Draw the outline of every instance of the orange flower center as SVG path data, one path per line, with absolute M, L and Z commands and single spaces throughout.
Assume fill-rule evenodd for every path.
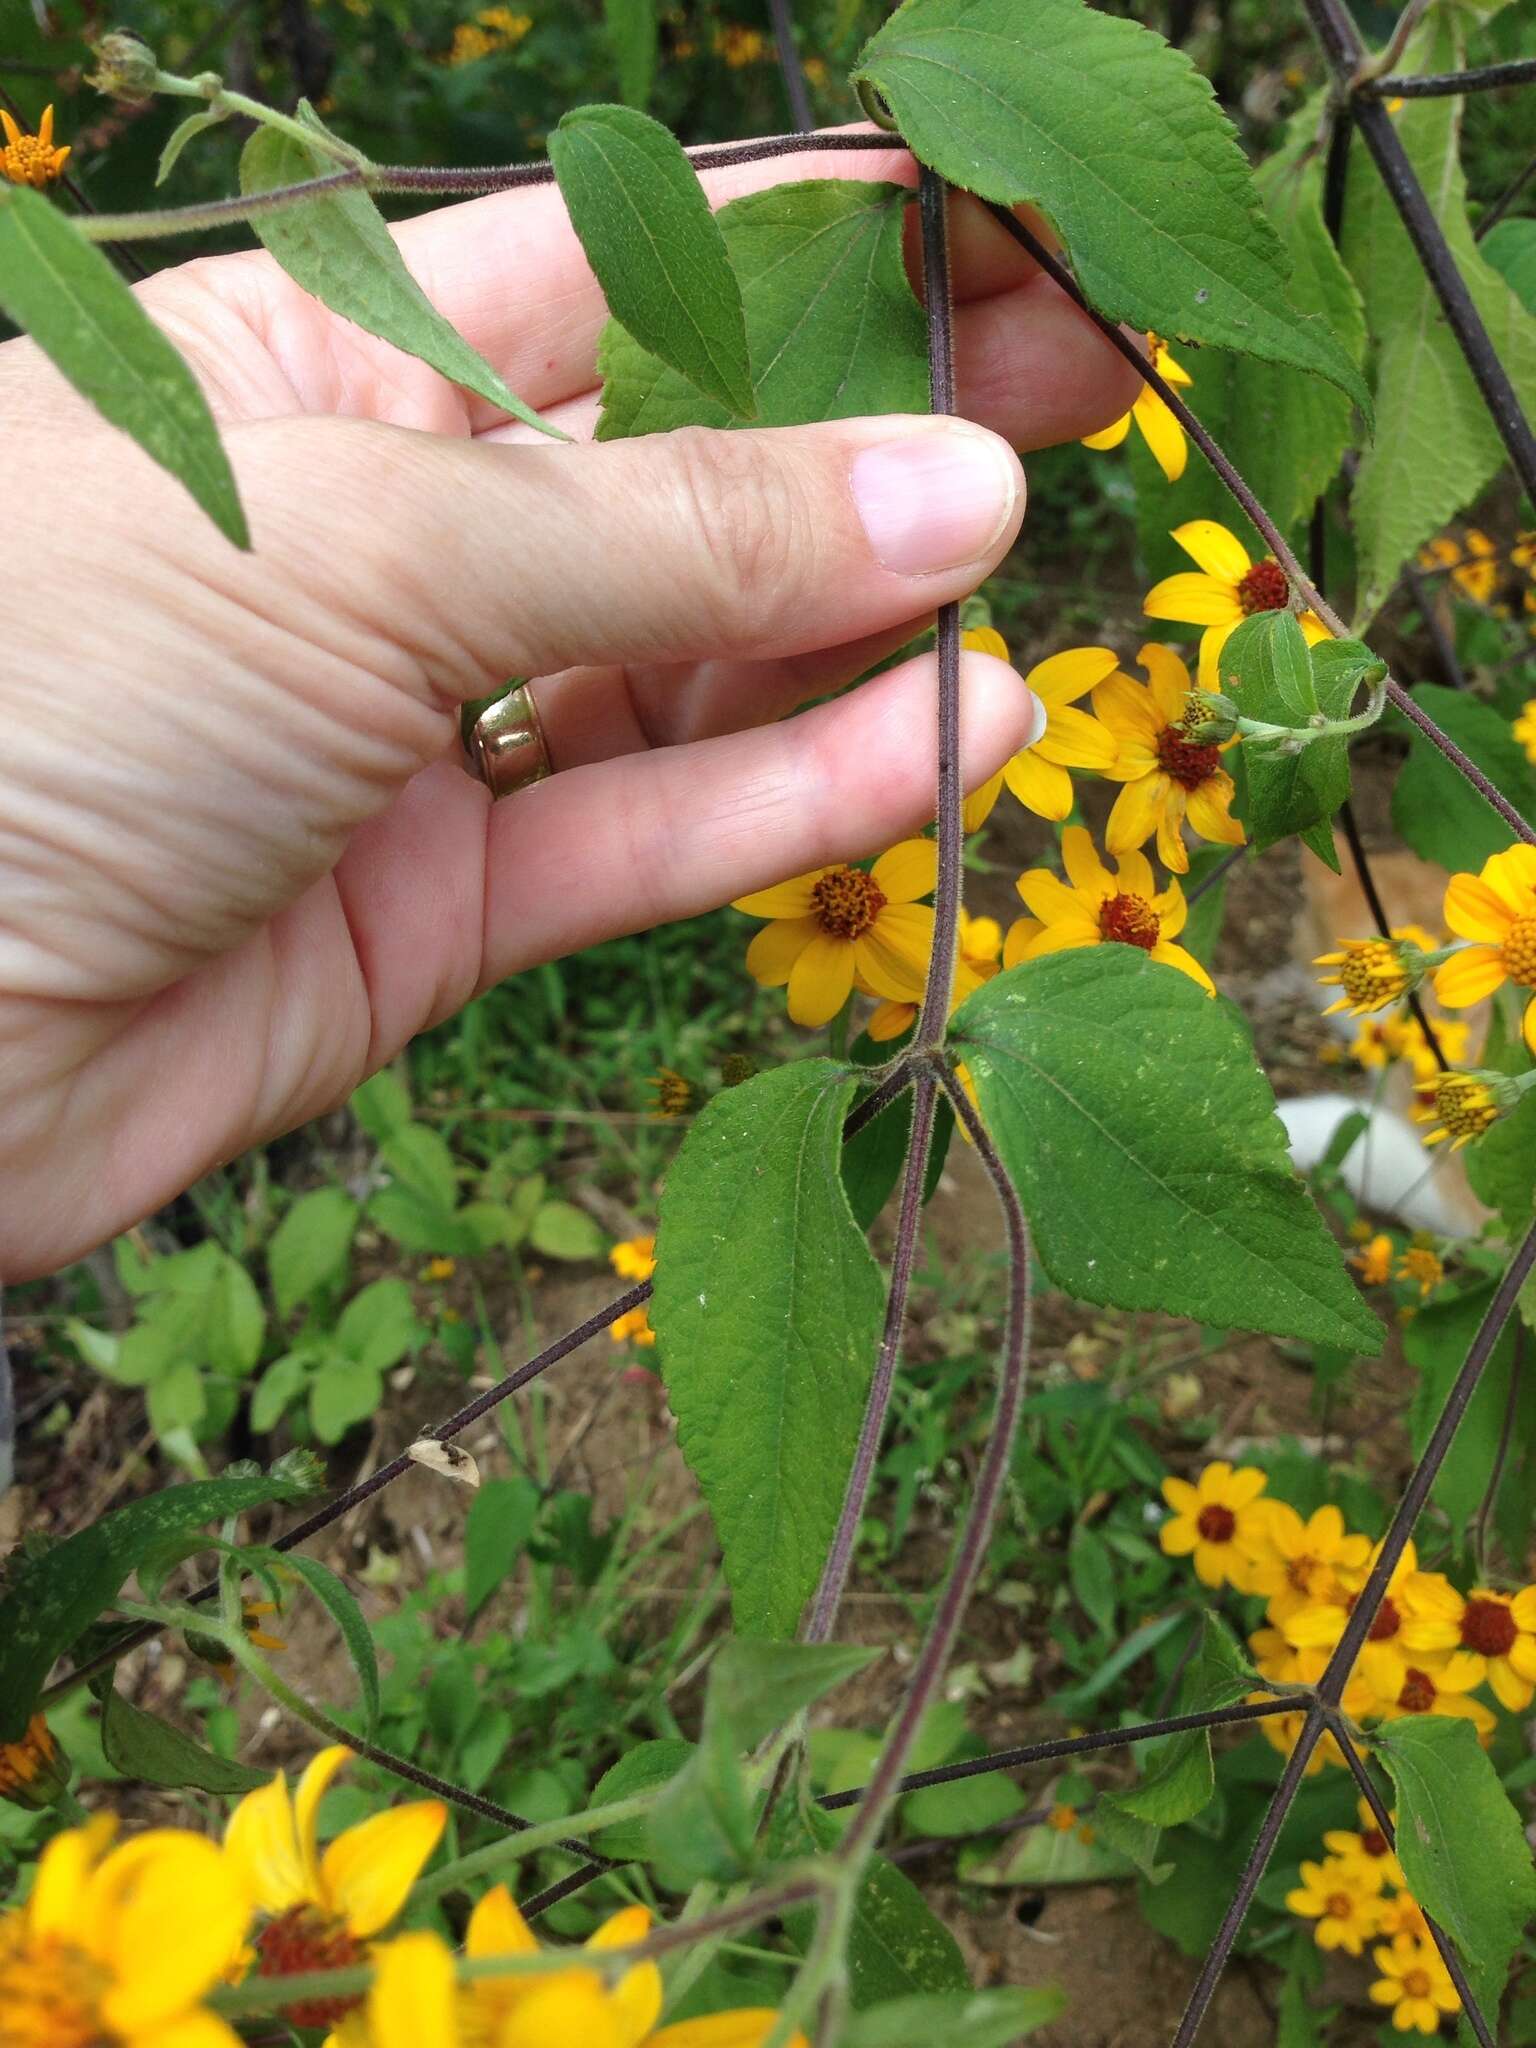
M 1488 1598 L 1474 1597 L 1468 1601 L 1461 1621 L 1461 1640 L 1466 1648 L 1489 1657 L 1506 1656 L 1517 1639 L 1518 1630 L 1510 1609 L 1502 1603 Z
M 1503 944 L 1502 955 L 1507 974 L 1512 981 L 1524 986 L 1536 986 L 1536 916 L 1527 916 L 1516 920 L 1510 929 Z
M 1290 589 L 1285 574 L 1274 560 L 1265 558 L 1252 566 L 1237 583 L 1237 598 L 1246 615 L 1264 611 L 1285 609 L 1290 602 Z
M 1375 1006 L 1404 994 L 1408 985 L 1398 947 L 1391 941 L 1377 940 L 1357 944 L 1348 951 L 1340 967 L 1339 984 L 1354 1004 Z
M 1367 1640 L 1373 1642 L 1388 1640 L 1397 1634 L 1402 1624 L 1400 1611 L 1390 1596 L 1386 1596 L 1382 1600 L 1367 1634 Z M 1350 1597 L 1349 1607 L 1352 1612 L 1358 1595 Z
M 0 172 L 14 183 L 41 188 L 53 182 L 62 168 L 58 151 L 43 144 L 37 136 L 23 135 L 15 143 L 0 149 Z
M 1326 1907 L 1328 1916 L 1338 1920 L 1347 1920 L 1351 1918 L 1354 1910 L 1354 1901 L 1352 1895 L 1341 1892 L 1335 1892 L 1326 1898 Z
M 1485 1084 L 1467 1075 L 1452 1071 L 1441 1074 L 1434 1085 L 1434 1110 L 1450 1136 L 1473 1138 L 1481 1135 L 1499 1116 L 1499 1108 Z
M 1430 1997 L 1432 1986 L 1428 1972 L 1420 1968 L 1413 1968 L 1406 1972 L 1401 1980 L 1404 1993 L 1411 1998 L 1422 1999 Z
M 256 1962 L 254 1974 L 262 1978 L 278 1978 L 347 1967 L 362 1960 L 367 1950 L 342 1923 L 323 1915 L 310 1906 L 300 1904 L 268 1923 L 255 1937 Z M 300 2000 L 284 2009 L 284 2016 L 298 2027 L 329 2028 L 362 2002 L 361 1995 L 328 1999 Z
M 1431 1713 L 1436 1705 L 1437 1690 L 1431 1675 L 1411 1666 L 1407 1671 L 1398 1702 L 1399 1707 L 1406 1713 Z
M 1367 1829 L 1362 1833 L 1361 1840 L 1363 1853 L 1372 1858 L 1384 1858 L 1391 1852 L 1385 1836 L 1377 1829 Z
M 18 1911 L 0 1918 L 0 2040 L 9 2048 L 93 2048 L 108 2037 L 98 2008 L 100 2000 L 110 1981 L 99 1965 L 82 1952 L 53 1938 L 28 1939 L 23 1915 Z
M 1220 750 L 1215 744 L 1199 745 L 1187 740 L 1180 726 L 1165 726 L 1157 737 L 1157 755 L 1160 767 L 1187 790 L 1194 790 L 1218 772 L 1220 761 Z
M 1100 934 L 1106 940 L 1136 946 L 1150 952 L 1159 942 L 1161 935 L 1160 919 L 1156 910 L 1143 896 L 1127 893 L 1115 893 L 1102 903 L 1099 913 Z
M 888 900 L 869 874 L 847 865 L 841 865 L 827 870 L 812 888 L 813 911 L 826 935 L 850 941 L 860 938 L 871 929 Z
M 1202 1508 L 1197 1519 L 1196 1527 L 1201 1538 L 1208 1542 L 1221 1544 L 1231 1542 L 1236 1530 L 1236 1517 L 1231 1509 L 1223 1505 L 1212 1503 Z

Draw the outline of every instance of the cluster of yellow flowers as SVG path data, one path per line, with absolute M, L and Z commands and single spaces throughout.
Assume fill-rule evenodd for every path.
M 4 147 L 0 147 L 0 176 L 12 183 L 44 188 L 59 178 L 71 153 L 70 146 L 55 147 L 53 143 L 54 110 L 51 103 L 43 112 L 36 135 L 24 131 L 7 111 L 0 109 L 0 128 L 4 135 Z
M 621 1278 L 634 1282 L 649 1280 L 655 1271 L 654 1234 L 617 1242 L 609 1251 L 609 1261 L 615 1273 Z M 642 1346 L 653 1346 L 656 1340 L 649 1318 L 647 1305 L 643 1303 L 618 1318 L 609 1326 L 609 1335 L 615 1343 L 627 1341 Z
M 1427 1298 L 1444 1279 L 1444 1262 L 1431 1243 L 1417 1237 L 1401 1248 L 1389 1233 L 1371 1234 L 1367 1225 L 1359 1228 L 1360 1249 L 1351 1255 L 1350 1263 L 1360 1275 L 1362 1284 L 1368 1287 L 1383 1287 L 1395 1280 L 1416 1288 L 1421 1301 Z
M 533 28 L 533 16 L 516 12 L 503 4 L 479 10 L 471 21 L 458 24 L 454 29 L 452 45 L 442 61 L 451 68 L 461 68 L 491 55 L 514 49 Z
M 375 1814 L 319 1848 L 316 1830 L 321 1799 L 351 1752 L 337 1745 L 312 1760 L 292 1797 L 282 1773 L 236 1806 L 221 1845 L 186 1830 L 156 1829 L 114 1846 L 115 1821 L 106 1815 L 55 1836 L 43 1852 L 28 1901 L 0 1914 L 0 2040 L 9 2048 L 239 2048 L 239 2038 L 209 2001 L 224 1984 L 269 1980 L 277 1980 L 371 1963 L 377 1973 L 367 1993 L 301 2000 L 282 2009 L 293 2026 L 328 2029 L 327 2048 L 532 2048 L 561 2038 L 615 2048 L 758 2048 L 776 2021 L 772 2010 L 740 2011 L 658 2029 L 663 1989 L 655 1964 L 640 1961 L 614 1978 L 573 1952 L 567 1969 L 457 1981 L 453 1954 L 434 1933 L 407 1933 L 383 1941 L 444 1832 L 446 1808 L 424 1800 Z M 480 1899 L 468 1924 L 466 1951 L 474 1959 L 536 1955 L 539 1945 L 503 1886 Z M 648 1910 L 631 1906 L 611 1918 L 587 1943 L 588 1956 L 637 1943 L 650 1929 Z
M 1160 1543 L 1166 1555 L 1191 1557 L 1198 1579 L 1212 1589 L 1225 1585 L 1266 1602 L 1264 1623 L 1248 1638 L 1258 1672 L 1277 1683 L 1314 1684 L 1320 1677 L 1379 1553 L 1367 1536 L 1349 1531 L 1337 1506 L 1324 1506 L 1305 1519 L 1289 1504 L 1265 1496 L 1264 1472 L 1218 1460 L 1204 1468 L 1194 1483 L 1170 1476 L 1161 1489 L 1172 1512 L 1161 1528 Z M 1344 1711 L 1357 1722 L 1431 1713 L 1469 1719 L 1485 1740 L 1497 1724 L 1490 1708 L 1470 1695 L 1486 1683 L 1501 1706 L 1522 1714 L 1536 1696 L 1536 1585 L 1511 1594 L 1482 1585 L 1462 1594 L 1443 1573 L 1421 1570 L 1411 1542 L 1396 1566 L 1344 1693 Z M 1266 1735 L 1288 1753 L 1302 1718 L 1299 1712 L 1263 1722 Z M 1314 1755 L 1312 1769 L 1341 1758 L 1326 1741 Z
M 1431 574 L 1449 574 L 1452 583 L 1468 599 L 1491 610 L 1496 617 L 1509 619 L 1513 612 L 1513 591 L 1506 599 L 1499 599 L 1500 571 L 1507 566 L 1516 574 L 1521 610 L 1528 616 L 1530 633 L 1536 636 L 1536 531 L 1521 531 L 1505 550 L 1481 529 L 1469 527 L 1461 539 L 1448 533 L 1438 537 L 1418 552 L 1417 567 Z M 1536 700 L 1531 701 L 1515 729 L 1529 753 L 1536 740 Z M 1522 724 L 1529 728 L 1530 737 L 1520 731 Z
M 1327 1830 L 1323 1837 L 1324 1857 L 1300 1865 L 1301 1884 L 1286 1895 L 1289 1910 L 1311 1922 L 1318 1947 L 1361 1956 L 1367 1941 L 1386 1935 L 1387 1942 L 1372 1951 L 1378 1975 L 1368 1993 L 1374 2002 L 1391 2008 L 1396 2031 L 1438 2034 L 1443 2017 L 1459 2010 L 1460 2001 L 1421 1909 L 1407 1889 L 1400 1864 L 1366 1800 L 1358 1804 L 1359 1830 Z

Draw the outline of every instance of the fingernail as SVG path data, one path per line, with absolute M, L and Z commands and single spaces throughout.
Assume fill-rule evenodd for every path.
M 1031 723 L 1028 737 L 1024 743 L 1025 748 L 1031 748 L 1045 736 L 1048 720 L 1047 708 L 1041 699 L 1030 691 Z
M 1019 492 L 1018 471 L 1001 442 L 988 433 L 956 425 L 866 447 L 855 456 L 850 471 L 854 500 L 875 556 L 885 568 L 902 575 L 932 574 L 965 566 L 989 554 L 1011 520 Z

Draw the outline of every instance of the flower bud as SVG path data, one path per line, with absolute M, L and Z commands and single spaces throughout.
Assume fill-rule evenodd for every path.
M 1197 689 L 1190 692 L 1180 722 L 1180 731 L 1189 744 L 1198 746 L 1223 745 L 1237 734 L 1240 714 L 1236 705 L 1218 692 Z
M 1421 948 L 1409 941 L 1395 938 L 1341 939 L 1339 951 L 1318 957 L 1314 964 L 1330 966 L 1338 971 L 1320 978 L 1321 985 L 1341 987 L 1341 996 L 1324 1014 L 1345 1010 L 1356 1017 L 1385 1008 L 1415 990 L 1425 978 L 1429 963 Z
M 160 68 L 154 51 L 137 36 L 126 30 L 113 30 L 94 43 L 93 52 L 97 61 L 97 69 L 87 80 L 96 90 L 130 105 L 144 105 L 154 96 Z
M 58 1748 L 42 1713 L 34 1714 L 24 1736 L 17 1742 L 0 1745 L 0 1797 L 29 1810 L 40 1810 L 56 1803 L 68 1789 L 70 1772 L 68 1760 Z

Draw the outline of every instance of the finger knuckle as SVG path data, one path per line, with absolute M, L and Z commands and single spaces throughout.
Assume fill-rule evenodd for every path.
M 697 534 L 704 575 L 700 597 L 709 607 L 711 624 L 725 650 L 750 648 L 766 622 L 795 598 L 798 570 L 812 526 L 811 492 L 792 461 L 766 458 L 758 437 L 687 428 L 673 437 L 677 482 L 684 515 Z

